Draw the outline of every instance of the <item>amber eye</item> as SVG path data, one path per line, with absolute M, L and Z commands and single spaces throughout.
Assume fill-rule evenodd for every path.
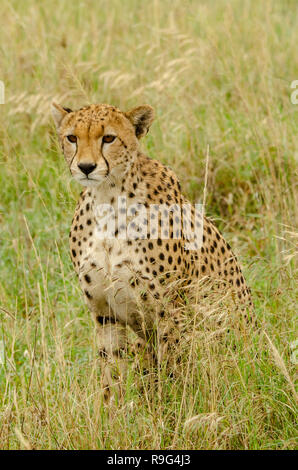
M 77 137 L 74 135 L 68 135 L 67 137 L 68 141 L 72 143 L 76 143 L 77 141 Z
M 103 136 L 103 139 L 102 139 L 104 143 L 110 143 L 114 141 L 116 137 L 117 136 L 111 135 L 107 135 Z

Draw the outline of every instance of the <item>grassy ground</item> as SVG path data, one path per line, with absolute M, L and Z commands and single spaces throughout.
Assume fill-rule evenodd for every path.
M 0 78 L 6 85 L 6 104 L 0 106 L 0 327 L 0 449 L 160 448 L 217 449 L 292 449 L 297 447 L 295 373 L 294 354 L 290 344 L 298 338 L 294 319 L 297 312 L 297 274 L 294 257 L 297 240 L 297 146 L 298 105 L 290 104 L 291 82 L 298 78 L 297 57 L 298 29 L 297 4 L 295 0 L 225 0 L 101 1 L 70 2 L 58 0 L 45 2 L 2 0 L 2 26 L 0 30 Z M 129 373 L 124 401 L 111 413 L 102 404 L 99 386 L 99 369 L 92 321 L 83 301 L 68 255 L 68 230 L 80 188 L 71 180 L 57 145 L 48 106 L 53 98 L 72 108 L 94 101 L 112 103 L 123 109 L 147 102 L 156 108 L 157 118 L 143 144 L 146 152 L 172 167 L 180 178 L 185 194 L 193 201 L 202 200 L 207 145 L 210 149 L 207 208 L 241 259 L 248 282 L 252 289 L 262 333 L 259 338 L 230 338 L 220 343 L 204 321 L 198 327 L 198 341 L 189 343 L 194 361 L 174 380 L 161 375 L 157 395 L 146 390 L 142 395 L 135 385 L 136 373 Z

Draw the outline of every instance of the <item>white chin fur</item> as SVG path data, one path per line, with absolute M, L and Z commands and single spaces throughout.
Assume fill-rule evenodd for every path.
M 98 186 L 104 181 L 102 180 L 92 180 L 85 178 L 87 179 L 79 179 L 75 178 L 80 184 L 86 187 L 93 187 Z

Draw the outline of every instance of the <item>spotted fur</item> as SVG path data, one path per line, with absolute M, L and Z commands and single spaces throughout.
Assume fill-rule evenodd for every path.
M 186 249 L 186 238 L 175 229 L 175 212 L 169 214 L 169 228 L 163 227 L 160 205 L 168 207 L 175 203 L 181 210 L 181 218 L 186 217 L 182 209 L 188 202 L 181 192 L 179 181 L 173 171 L 161 163 L 146 156 L 140 150 L 139 139 L 146 134 L 153 120 L 153 109 L 149 106 L 140 106 L 127 113 L 108 105 L 92 105 L 73 112 L 54 103 L 53 112 L 61 146 L 73 177 L 86 186 L 79 199 L 70 230 L 70 248 L 71 256 L 86 302 L 92 313 L 98 333 L 98 342 L 100 353 L 107 363 L 114 358 L 118 361 L 125 356 L 123 351 L 127 349 L 127 326 L 131 327 L 143 343 L 152 341 L 157 323 L 163 326 L 159 329 L 163 342 L 179 341 L 180 323 L 175 316 L 171 317 L 171 304 L 183 303 L 183 288 L 191 285 L 202 279 L 212 279 L 214 288 L 224 293 L 228 290 L 231 296 L 246 311 L 252 308 L 250 292 L 233 251 L 213 223 L 205 217 L 196 218 L 193 206 L 189 223 L 192 230 L 196 224 L 202 230 L 202 243 L 193 236 L 194 249 Z M 143 204 L 147 211 L 140 216 L 156 224 L 154 238 L 121 239 L 121 235 L 125 229 L 118 218 L 118 204 L 122 197 L 126 198 L 128 209 L 137 203 Z M 116 239 L 100 239 L 100 231 L 106 228 L 107 220 L 115 220 Z M 107 219 L 97 213 L 98 205 L 108 203 L 114 210 Z M 107 388 L 111 384 L 111 370 L 106 366 L 104 384 Z M 97 166 L 86 176 L 80 169 L 81 164 Z M 134 217 L 140 214 L 132 212 L 128 220 L 133 224 Z M 111 141 L 111 135 L 116 137 L 112 143 L 104 144 L 104 138 Z M 77 143 L 69 142 L 68 135 L 75 136 Z

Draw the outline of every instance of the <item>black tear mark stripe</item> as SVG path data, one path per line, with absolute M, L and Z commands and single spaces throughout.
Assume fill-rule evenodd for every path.
M 107 172 L 106 176 L 108 176 L 110 172 L 110 169 L 109 164 L 105 157 L 104 157 L 102 153 L 102 156 L 107 166 Z
M 74 155 L 69 166 L 70 171 L 71 173 L 71 167 L 74 159 L 77 153 L 78 147 L 76 143 L 76 150 Z
M 106 164 L 107 168 L 107 172 L 106 176 L 108 176 L 110 172 L 110 169 L 108 161 L 106 159 L 103 154 L 103 146 L 104 144 L 102 140 L 101 147 L 101 153 L 104 160 Z

